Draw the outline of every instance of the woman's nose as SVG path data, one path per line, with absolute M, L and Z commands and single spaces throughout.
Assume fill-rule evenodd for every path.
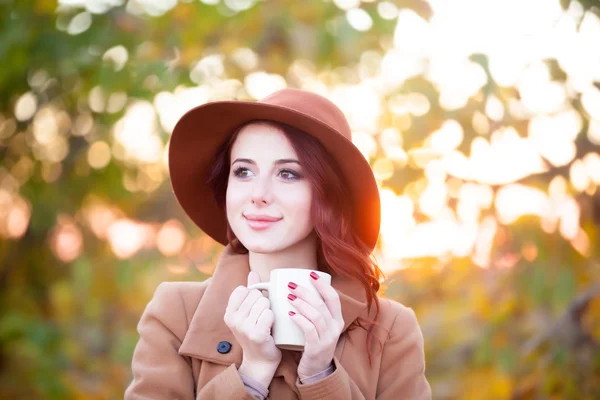
M 271 183 L 268 177 L 262 177 L 255 180 L 254 185 L 252 189 L 251 198 L 253 203 L 262 203 L 269 204 L 272 199 L 271 187 Z

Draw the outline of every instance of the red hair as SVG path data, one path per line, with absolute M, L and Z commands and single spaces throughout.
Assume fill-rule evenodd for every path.
M 330 274 L 359 281 L 366 293 L 369 312 L 374 303 L 376 310 L 374 321 L 360 317 L 349 326 L 347 332 L 359 326 L 367 331 L 367 345 L 369 362 L 371 365 L 371 355 L 369 343 L 373 336 L 373 331 L 379 312 L 379 304 L 377 293 L 380 287 L 379 279 L 383 274 L 376 263 L 371 257 L 370 250 L 353 229 L 350 196 L 344 177 L 329 154 L 317 140 L 303 131 L 288 125 L 272 121 L 262 120 L 253 120 L 236 129 L 217 154 L 208 182 L 211 186 L 217 202 L 225 208 L 225 202 L 228 178 L 230 171 L 230 151 L 241 129 L 250 124 L 260 122 L 277 128 L 283 132 L 293 147 L 305 172 L 305 177 L 310 181 L 313 195 L 311 207 L 312 219 L 317 237 L 317 260 L 319 269 Z M 248 252 L 227 224 L 227 238 L 233 250 L 244 255 Z M 362 320 L 371 325 L 367 328 L 358 320 Z

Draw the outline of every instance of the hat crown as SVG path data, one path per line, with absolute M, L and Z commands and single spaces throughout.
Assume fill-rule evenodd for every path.
M 352 135 L 350 127 L 346 118 L 342 111 L 332 102 L 326 98 L 318 94 L 297 89 L 287 88 L 275 92 L 268 96 L 258 102 L 284 107 L 301 113 L 308 117 L 316 119 L 332 128 L 336 130 L 347 139 L 352 141 Z

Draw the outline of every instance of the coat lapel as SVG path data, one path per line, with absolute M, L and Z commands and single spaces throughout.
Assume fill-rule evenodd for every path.
M 226 246 L 220 258 L 212 277 L 208 279 L 208 285 L 202 298 L 191 320 L 189 327 L 179 350 L 179 354 L 188 356 L 228 366 L 234 363 L 239 367 L 242 361 L 242 350 L 232 333 L 225 323 L 223 319 L 230 295 L 235 288 L 240 285 L 247 286 L 247 276 L 250 270 L 247 254 L 238 254 L 233 251 L 230 246 Z M 364 290 L 361 285 L 353 281 L 332 276 L 332 285 L 339 295 L 342 308 L 342 313 L 345 324 L 344 331 L 366 308 L 366 299 Z M 288 383 L 295 382 L 297 363 L 291 352 L 284 351 L 282 359 L 275 376 L 283 376 Z M 232 344 L 231 349 L 228 353 L 222 354 L 217 351 L 218 344 L 224 340 Z

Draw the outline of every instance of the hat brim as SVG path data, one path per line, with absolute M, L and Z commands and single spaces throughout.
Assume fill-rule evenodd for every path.
M 380 206 L 379 191 L 369 163 L 355 145 L 331 127 L 319 120 L 301 112 L 281 106 L 257 102 L 241 101 L 218 101 L 200 105 L 186 112 L 177 123 L 170 138 L 168 160 L 171 183 L 176 199 L 195 224 L 207 234 L 223 245 L 227 245 L 226 224 L 227 220 L 225 210 L 218 205 L 210 187 L 206 182 L 216 154 L 236 128 L 249 121 L 259 119 L 270 120 L 290 125 L 304 131 L 319 140 L 338 165 L 349 187 L 352 196 L 353 224 L 365 244 L 373 251 L 377 242 L 380 228 Z

